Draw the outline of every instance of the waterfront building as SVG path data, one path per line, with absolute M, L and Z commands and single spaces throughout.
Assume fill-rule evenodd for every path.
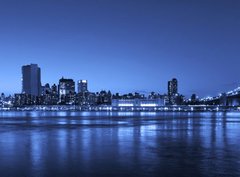
M 178 94 L 178 82 L 176 78 L 174 78 L 170 81 L 168 81 L 168 94 L 169 96 L 173 96 L 177 94 Z
M 79 80 L 78 83 L 78 93 L 88 92 L 88 84 L 87 80 Z
M 58 90 L 59 94 L 59 102 L 62 103 L 73 104 L 75 100 L 74 101 L 75 97 L 75 81 L 74 83 L 73 79 L 66 79 L 62 77 L 59 81 L 59 87 L 58 85 L 59 92 Z
M 97 91 L 96 95 L 97 99 L 96 97 L 97 101 L 97 104 L 100 105 L 111 105 L 112 97 L 112 95 L 110 91 L 106 92 L 108 91 L 102 90 L 99 94 Z
M 73 79 L 66 79 L 62 77 L 59 81 L 59 95 L 66 95 L 72 93 L 76 92 L 75 91 L 75 81 L 74 83 Z
M 133 93 L 130 93 L 121 95 L 118 93 L 112 95 L 112 99 L 145 99 L 145 95 L 143 94 L 141 94 L 137 92 Z
M 14 106 L 19 107 L 23 106 L 32 105 L 36 104 L 36 97 L 32 95 L 28 94 L 24 94 L 20 93 L 22 94 L 15 94 L 14 97 Z
M 77 94 L 76 104 L 82 106 L 92 106 L 96 105 L 97 101 L 97 98 L 95 93 L 87 92 L 81 92 Z
M 51 103 L 52 105 L 56 105 L 58 102 L 59 101 L 58 88 L 56 84 L 53 84 L 51 87 Z
M 166 105 L 164 103 L 164 99 L 162 98 L 158 98 L 156 99 L 113 99 L 112 102 L 112 106 L 119 107 L 155 107 L 162 106 Z
M 167 101 L 169 105 L 175 105 L 179 103 L 181 98 L 178 92 L 178 82 L 176 78 L 171 79 L 173 80 L 168 81 L 168 101 Z
M 41 71 L 37 64 L 32 64 L 28 65 L 22 66 L 22 92 L 23 94 L 27 94 L 35 96 L 40 96 L 41 94 Z

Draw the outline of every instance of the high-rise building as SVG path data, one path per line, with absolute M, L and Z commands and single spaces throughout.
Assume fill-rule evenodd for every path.
M 75 92 L 75 81 L 74 83 L 73 79 L 66 79 L 62 77 L 59 81 L 58 92 L 59 90 L 59 101 L 62 102 L 72 102 L 74 98 L 73 99 Z
M 66 79 L 62 77 L 59 81 L 59 87 L 58 85 L 59 91 L 59 95 L 63 95 L 72 94 L 75 92 L 75 81 L 74 83 L 73 79 Z
M 178 82 L 176 78 L 174 78 L 170 81 L 168 81 L 168 104 L 173 105 L 183 104 L 182 103 L 183 98 L 182 95 L 179 95 L 178 90 Z
M 88 85 L 87 80 L 79 80 L 78 83 L 78 93 L 88 92 Z
M 178 82 L 176 78 L 174 78 L 170 81 L 168 81 L 168 95 L 171 96 L 176 96 L 174 95 L 178 94 Z
M 41 71 L 37 64 L 32 64 L 28 65 L 22 66 L 22 93 L 27 94 L 34 96 L 40 96 L 41 94 Z

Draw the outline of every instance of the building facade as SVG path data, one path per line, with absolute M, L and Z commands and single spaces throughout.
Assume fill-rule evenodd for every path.
M 170 81 L 168 81 L 168 94 L 169 96 L 173 96 L 177 94 L 178 94 L 178 82 L 176 78 L 174 78 Z
M 62 77 L 59 81 L 58 92 L 59 92 L 58 96 L 59 94 L 59 99 L 60 103 L 74 103 L 75 95 L 75 83 L 73 79 L 66 79 Z
M 32 64 L 28 65 L 22 66 L 22 93 L 24 94 L 28 94 L 34 96 L 40 96 L 41 94 L 41 71 L 37 64 Z
M 81 93 L 88 92 L 88 84 L 87 80 L 79 80 L 78 83 L 78 93 Z
M 160 98 L 156 98 L 158 99 L 113 99 L 112 102 L 112 106 L 119 107 L 155 107 L 162 106 L 166 105 L 164 103 L 164 99 Z

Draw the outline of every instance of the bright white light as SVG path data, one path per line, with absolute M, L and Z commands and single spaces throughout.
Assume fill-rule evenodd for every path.
M 144 104 L 140 104 L 141 107 L 156 107 L 158 105 L 156 104 L 150 104 L 146 103 Z
M 122 103 L 117 105 L 121 107 L 130 106 L 128 107 L 133 106 L 135 105 L 128 103 L 127 103 Z
M 82 83 L 87 83 L 87 80 L 81 80 Z

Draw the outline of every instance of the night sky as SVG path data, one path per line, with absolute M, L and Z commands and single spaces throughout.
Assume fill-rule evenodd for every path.
M 80 79 L 87 79 L 89 83 L 89 90 L 94 92 L 109 88 L 113 93 L 118 92 L 122 93 L 140 91 L 148 92 L 152 91 L 167 93 L 167 81 L 175 77 L 179 80 L 179 92 L 188 96 L 195 92 L 200 96 L 216 95 L 221 92 L 230 90 L 240 85 L 240 76 L 239 72 L 240 60 L 240 0 L 234 0 L 152 0 L 28 0 L 0 0 L 0 59 L 1 63 L 0 76 L 0 92 L 10 93 L 21 92 L 21 66 L 26 64 L 35 63 L 41 67 L 42 73 L 42 84 L 49 83 L 57 83 L 61 77 L 72 78 L 76 81 Z

